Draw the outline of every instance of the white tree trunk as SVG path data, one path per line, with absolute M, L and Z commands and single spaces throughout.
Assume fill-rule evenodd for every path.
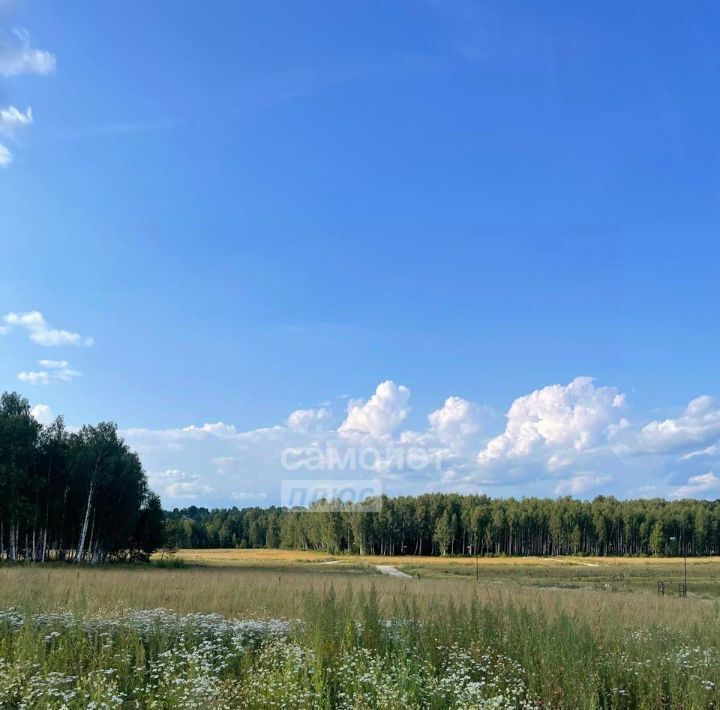
M 77 556 L 77 562 L 80 563 L 83 559 L 91 509 L 92 505 L 95 481 L 94 475 L 90 485 L 86 510 L 78 547 Z
M 17 528 L 11 520 L 9 534 L 9 557 L 10 561 L 16 561 L 17 557 Z

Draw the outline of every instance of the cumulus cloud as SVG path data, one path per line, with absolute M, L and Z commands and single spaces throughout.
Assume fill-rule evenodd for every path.
M 168 429 L 128 429 L 122 433 L 152 471 L 175 471 L 156 485 L 166 502 L 192 496 L 204 505 L 228 505 L 233 501 L 253 500 L 246 495 L 266 494 L 268 502 L 277 502 L 282 480 L 379 478 L 390 494 L 416 493 L 430 490 L 482 491 L 490 495 L 593 495 L 601 492 L 619 495 L 711 495 L 716 468 L 717 444 L 666 453 L 627 454 L 622 447 L 638 440 L 645 426 L 631 422 L 622 394 L 614 387 L 599 386 L 589 378 L 580 377 L 567 384 L 546 386 L 516 399 L 509 408 L 503 430 L 485 433 L 496 424 L 486 409 L 458 396 L 450 397 L 437 409 L 427 414 L 427 427 L 419 432 L 399 429 L 409 413 L 409 389 L 389 381 L 381 383 L 369 399 L 350 401 L 345 420 L 333 430 L 329 406 L 292 412 L 282 424 L 244 431 L 222 421 Z M 692 402 L 682 417 L 711 423 L 713 408 L 706 399 Z
M 94 343 L 93 339 L 70 331 L 51 328 L 40 311 L 30 311 L 21 313 L 7 313 L 3 319 L 7 326 L 21 327 L 28 331 L 30 339 L 37 344 L 48 347 L 69 345 L 89 347 Z
M 672 496 L 676 498 L 690 498 L 697 497 L 720 496 L 720 479 L 711 471 L 704 474 L 689 477 L 687 484 L 678 488 L 673 491 Z
M 222 422 L 206 423 L 200 426 L 191 425 L 186 427 L 181 430 L 183 434 L 195 437 L 203 437 L 209 435 L 221 437 L 233 437 L 237 432 L 234 425 L 229 425 Z
M 199 483 L 194 481 L 190 482 L 181 481 L 173 483 L 167 486 L 164 491 L 168 496 L 176 498 L 196 499 L 202 495 L 206 495 L 212 493 L 215 489 L 208 485 Z
M 705 395 L 693 399 L 680 417 L 652 421 L 645 425 L 636 436 L 624 448 L 629 453 L 664 453 L 685 451 L 709 446 L 720 439 L 720 404 L 712 397 Z
M 288 416 L 284 424 L 244 431 L 222 422 L 190 425 L 172 429 L 125 429 L 123 435 L 151 469 L 161 471 L 184 471 L 184 477 L 170 481 L 161 481 L 154 486 L 170 499 L 189 493 L 189 486 L 176 484 L 202 483 L 214 489 L 201 497 L 206 505 L 210 499 L 219 505 L 226 504 L 238 492 L 278 496 L 282 480 L 323 476 L 359 478 L 376 476 L 374 464 L 396 482 L 403 479 L 403 456 L 383 460 L 384 453 L 393 447 L 406 448 L 410 446 L 389 437 L 371 439 L 372 445 L 365 437 L 383 437 L 405 418 L 408 408 L 409 390 L 391 383 L 381 383 L 369 401 L 353 403 L 347 412 L 353 425 L 340 431 L 330 426 L 332 415 L 328 406 L 310 410 L 297 410 Z M 356 451 L 367 446 L 374 457 L 371 468 L 353 468 L 360 461 Z M 416 477 L 426 475 L 405 466 L 408 477 Z M 349 433 L 360 431 L 360 439 Z
M 481 467 L 497 463 L 524 464 L 541 464 L 552 470 L 566 467 L 575 461 L 581 453 L 607 442 L 614 430 L 621 422 L 624 397 L 615 387 L 596 387 L 592 378 L 579 376 L 567 385 L 554 384 L 518 398 L 513 402 L 507 414 L 505 431 L 488 442 L 477 457 Z
M 428 414 L 429 432 L 437 438 L 441 443 L 459 448 L 469 440 L 477 442 L 482 428 L 482 416 L 480 408 L 472 402 L 456 396 L 452 396 L 447 398 L 442 407 Z
M 289 416 L 287 421 L 287 425 L 292 431 L 304 433 L 322 431 L 327 429 L 332 422 L 333 417 L 331 412 L 327 407 L 322 407 L 318 409 L 301 409 L 293 411 Z
M 12 77 L 29 74 L 47 75 L 53 73 L 56 67 L 56 59 L 53 54 L 45 50 L 38 49 L 32 46 L 29 34 L 26 30 L 17 29 L 10 33 L 0 34 L 0 75 L 6 77 Z
M 376 437 L 385 437 L 390 435 L 408 416 L 410 409 L 408 403 L 410 395 L 410 389 L 388 380 L 378 385 L 375 392 L 367 402 L 357 401 L 351 401 L 348 406 L 347 416 L 339 428 L 339 432 L 356 432 L 370 435 Z
M 186 499 L 194 499 L 211 493 L 215 490 L 212 486 L 199 482 L 200 476 L 195 474 L 189 474 L 184 471 L 179 469 L 171 468 L 161 472 L 151 473 L 148 475 L 150 486 L 171 498 Z
M 36 404 L 31 409 L 31 416 L 37 420 L 40 424 L 47 425 L 53 422 L 55 418 L 52 408 L 48 405 L 44 404 Z
M 188 474 L 181 470 L 174 468 L 170 468 L 163 471 L 157 472 L 149 472 L 148 477 L 151 482 L 158 485 L 188 479 Z
M 568 495 L 577 496 L 586 493 L 603 485 L 611 480 L 611 476 L 607 475 L 600 475 L 593 473 L 582 473 L 560 481 L 555 488 L 555 494 L 562 496 Z
M 40 360 L 37 364 L 46 369 L 34 371 L 23 371 L 18 373 L 17 377 L 19 381 L 33 385 L 47 385 L 53 383 L 60 383 L 69 382 L 81 375 L 79 371 L 72 369 L 67 361 L 63 360 L 59 361 L 53 360 Z
M 251 430 L 246 432 L 238 431 L 233 425 L 217 422 L 168 429 L 132 428 L 124 430 L 123 435 L 141 452 L 147 453 L 159 451 L 163 452 L 190 451 L 197 450 L 212 455 L 205 460 L 215 463 L 216 468 L 224 467 L 227 472 L 233 463 L 240 460 L 235 451 L 245 451 L 266 441 L 273 447 L 280 443 L 289 430 L 280 426 Z
M 5 167 L 9 165 L 12 161 L 12 154 L 8 148 L 4 144 L 0 143 L 0 167 Z M 0 335 L 2 332 L 0 329 Z

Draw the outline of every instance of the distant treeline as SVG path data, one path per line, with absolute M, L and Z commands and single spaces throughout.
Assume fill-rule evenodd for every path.
M 14 393 L 5 393 L 0 398 L 0 559 L 40 562 L 50 559 L 90 562 L 100 562 L 112 559 L 143 559 L 162 544 L 163 514 L 159 498 L 148 489 L 147 480 L 138 456 L 119 438 L 116 424 L 101 423 L 96 426 L 85 426 L 75 432 L 68 432 L 59 416 L 51 425 L 43 426 L 32 416 L 29 401 Z
M 661 499 L 620 500 L 602 496 L 588 502 L 572 499 L 491 499 L 485 496 L 446 494 L 427 494 L 414 497 L 383 498 L 380 512 L 365 512 L 362 505 L 344 505 L 337 511 L 320 504 L 312 512 L 279 508 L 213 509 L 192 507 L 166 512 L 165 529 L 166 546 L 181 548 L 290 548 L 381 555 L 426 555 L 469 554 L 522 555 L 712 555 L 720 553 L 720 501 L 688 500 L 668 501 Z

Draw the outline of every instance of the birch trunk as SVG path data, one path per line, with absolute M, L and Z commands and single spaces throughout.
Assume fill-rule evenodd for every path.
M 77 562 L 80 563 L 84 555 L 86 539 L 93 499 L 95 480 L 94 474 L 89 489 L 87 505 L 77 551 Z

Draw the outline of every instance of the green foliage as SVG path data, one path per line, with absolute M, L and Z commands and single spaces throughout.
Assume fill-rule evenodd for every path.
M 667 501 L 662 499 L 622 501 L 602 495 L 589 502 L 572 499 L 491 499 L 485 496 L 448 494 L 426 494 L 415 497 L 382 498 L 381 512 L 366 512 L 367 505 L 315 506 L 312 512 L 279 508 L 209 509 L 193 507 L 174 510 L 166 514 L 165 533 L 169 545 L 181 548 L 231 548 L 276 547 L 378 555 L 435 555 L 472 553 L 499 555 L 584 555 L 605 556 L 628 555 L 714 555 L 720 553 L 720 501 L 689 500 Z
M 652 528 L 649 544 L 650 551 L 657 556 L 663 555 L 665 551 L 666 545 L 665 531 L 663 523 L 659 520 L 655 522 Z
M 153 561 L 153 566 L 163 569 L 184 569 L 188 567 L 188 565 L 185 561 L 180 558 L 169 556 Z
M 13 392 L 0 396 L 0 558 L 38 562 L 53 559 L 95 562 L 111 559 L 140 559 L 147 556 L 162 543 L 163 516 L 159 498 L 148 489 L 147 480 L 138 456 L 120 439 L 115 423 L 101 423 L 96 426 L 84 426 L 74 434 L 67 431 L 61 417 L 48 426 L 42 426 L 32 417 L 28 401 Z
M 717 623 L 670 628 L 658 623 L 629 619 L 621 603 L 602 605 L 603 623 L 598 624 L 594 615 L 601 607 L 588 604 L 554 606 L 550 596 L 544 600 L 512 597 L 433 598 L 421 607 L 401 597 L 383 607 L 373 586 L 361 593 L 329 587 L 308 593 L 299 619 L 230 620 L 215 614 L 176 614 L 166 610 L 130 611 L 108 617 L 82 614 L 0 611 L 0 707 L 84 708 L 89 707 L 215 708 L 402 709 L 526 708 L 551 707 L 559 709 L 716 708 L 720 702 L 720 637 Z

